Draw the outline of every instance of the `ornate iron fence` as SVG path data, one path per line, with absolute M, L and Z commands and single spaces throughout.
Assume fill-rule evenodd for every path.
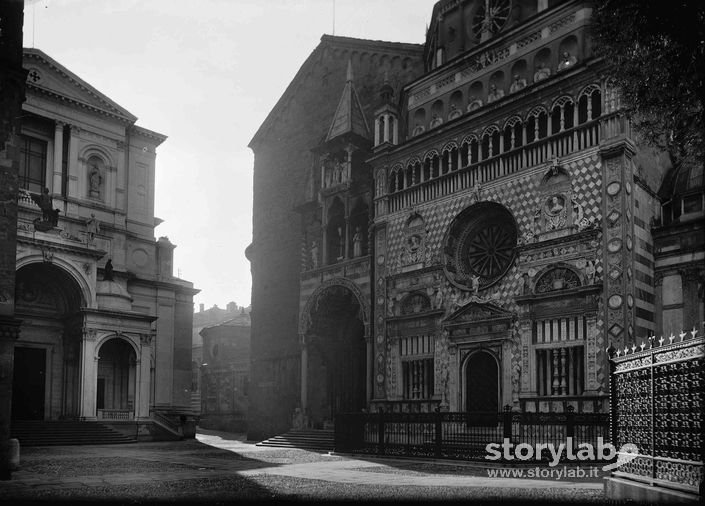
M 627 444 L 637 445 L 636 458 L 627 457 L 625 462 L 612 472 L 612 476 L 653 486 L 697 493 L 702 486 L 704 475 L 704 452 L 703 417 L 705 413 L 705 341 L 695 330 L 665 339 L 650 338 L 647 342 L 620 350 L 608 349 L 611 360 L 611 431 L 614 444 L 618 449 Z
M 566 413 L 529 413 L 515 412 L 508 406 L 500 413 L 493 412 L 473 413 L 443 412 L 421 413 L 360 413 L 338 414 L 335 424 L 335 450 L 341 452 L 396 456 L 439 458 L 486 461 L 488 444 L 502 445 L 507 438 L 513 445 L 524 443 L 536 448 L 539 443 L 559 445 L 571 442 L 574 450 L 582 443 L 589 443 L 597 446 L 599 437 L 606 443 L 609 439 L 609 413 L 574 413 L 571 407 Z M 551 460 L 549 453 L 545 452 L 540 456 L 534 453 L 528 460 Z M 562 459 L 567 458 L 567 449 L 562 455 Z

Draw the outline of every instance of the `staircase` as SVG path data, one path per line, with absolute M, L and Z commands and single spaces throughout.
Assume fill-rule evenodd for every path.
M 260 446 L 282 448 L 295 448 L 323 452 L 334 451 L 334 431 L 330 429 L 317 430 L 311 429 L 293 429 L 288 432 L 257 443 L 256 446 Z
M 21 446 L 40 446 L 106 444 L 119 444 L 136 442 L 136 438 L 124 435 L 98 422 L 72 421 L 13 421 L 11 428 L 11 437 L 19 440 Z

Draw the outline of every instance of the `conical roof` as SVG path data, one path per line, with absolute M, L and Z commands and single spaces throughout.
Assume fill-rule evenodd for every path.
M 352 64 L 348 59 L 347 76 L 346 83 L 326 138 L 326 142 L 330 141 L 335 138 L 351 133 L 369 139 L 370 133 L 359 98 L 353 84 Z

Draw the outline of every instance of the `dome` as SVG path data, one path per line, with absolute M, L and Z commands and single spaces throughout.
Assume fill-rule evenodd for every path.
M 664 225 L 673 222 L 682 221 L 691 217 L 699 217 L 703 215 L 705 188 L 703 178 L 703 165 L 696 163 L 680 163 L 671 168 L 665 176 L 659 192 L 659 196 L 663 205 L 662 216 Z

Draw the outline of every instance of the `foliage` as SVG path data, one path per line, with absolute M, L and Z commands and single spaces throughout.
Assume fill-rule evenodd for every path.
M 705 3 L 701 0 L 595 0 L 595 6 L 592 30 L 596 54 L 603 57 L 607 66 L 606 73 L 620 89 L 623 105 L 631 116 L 633 125 L 642 138 L 651 144 L 666 149 L 676 161 L 686 158 L 702 163 L 704 150 L 703 141 L 705 87 Z

